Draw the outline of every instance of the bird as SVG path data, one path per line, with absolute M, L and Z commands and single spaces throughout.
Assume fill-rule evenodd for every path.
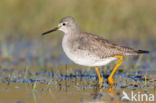
M 58 30 L 64 32 L 64 35 L 62 41 L 62 47 L 67 57 L 75 63 L 79 65 L 91 67 L 95 67 L 95 70 L 97 74 L 98 80 L 98 84 L 101 86 L 103 80 L 102 79 L 99 72 L 98 67 L 103 66 L 104 66 L 115 60 L 118 60 L 117 64 L 111 72 L 107 79 L 109 87 L 112 88 L 114 84 L 113 77 L 114 74 L 119 66 L 123 60 L 123 57 L 129 55 L 137 55 L 147 53 L 149 53 L 149 51 L 143 50 L 138 50 L 128 47 L 119 45 L 112 42 L 98 35 L 90 33 L 85 32 L 81 32 L 75 20 L 72 16 L 63 17 L 56 27 L 46 32 L 43 32 L 42 35 L 45 35 Z

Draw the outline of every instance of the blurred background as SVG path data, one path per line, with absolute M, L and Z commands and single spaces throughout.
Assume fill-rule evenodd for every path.
M 79 26 L 81 31 L 84 31 L 101 35 L 105 38 L 115 42 L 119 44 L 132 47 L 138 49 L 143 49 L 148 50 L 152 52 L 156 50 L 156 12 L 155 0 L 146 1 L 148 0 L 137 1 L 139 0 L 128 1 L 122 0 L 119 1 L 115 0 L 98 0 L 94 1 L 86 0 L 33 0 L 29 1 L 19 0 L 0 0 L 0 46 L 1 66 L 12 66 L 39 65 L 45 65 L 45 63 L 51 67 L 55 65 L 59 65 L 62 63 L 66 64 L 71 62 L 64 54 L 61 47 L 62 32 L 56 32 L 46 36 L 42 37 L 41 33 L 46 31 L 56 26 L 61 19 L 66 16 L 70 16 L 74 17 L 77 22 Z M 156 54 L 152 53 L 150 58 L 154 58 Z
M 42 33 L 55 27 L 62 18 L 68 16 L 74 17 L 78 24 L 81 31 L 97 34 L 118 44 L 138 49 L 149 50 L 150 54 L 138 56 L 133 56 L 125 57 L 123 62 L 117 71 L 114 76 L 115 83 L 114 88 L 118 89 L 117 94 L 119 100 L 123 91 L 121 90 L 131 89 L 125 93 L 129 93 L 133 90 L 139 90 L 138 94 L 145 93 L 156 92 L 154 91 L 156 80 L 156 7 L 156 0 L 0 0 L 0 88 L 0 102 L 5 103 L 29 103 L 27 102 L 36 103 L 71 103 L 88 102 L 96 100 L 102 103 L 106 101 L 109 103 L 113 100 L 118 100 L 111 97 L 107 92 L 108 85 L 107 82 L 107 78 L 115 64 L 116 61 L 99 69 L 103 79 L 102 92 L 98 90 L 95 84 L 97 84 L 97 78 L 95 70 L 90 68 L 77 65 L 70 61 L 65 55 L 60 44 L 64 33 L 57 31 L 45 36 L 41 36 Z

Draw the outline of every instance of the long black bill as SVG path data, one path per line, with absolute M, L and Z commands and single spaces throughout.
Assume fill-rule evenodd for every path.
M 47 34 L 58 30 L 59 28 L 60 27 L 55 27 L 55 28 L 46 32 L 42 33 L 42 36 Z

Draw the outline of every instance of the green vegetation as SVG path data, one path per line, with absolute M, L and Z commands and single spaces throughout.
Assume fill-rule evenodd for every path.
M 144 0 L 140 1 L 136 0 L 131 1 L 123 0 L 118 1 L 114 0 L 98 0 L 94 1 L 86 0 L 34 0 L 30 1 L 16 0 L 1 0 L 0 3 L 0 33 L 1 39 L 4 37 L 8 37 L 19 38 L 24 37 L 28 38 L 33 37 L 39 37 L 41 33 L 51 28 L 56 25 L 62 17 L 69 16 L 73 16 L 76 20 L 80 26 L 81 30 L 95 33 L 100 34 L 112 39 L 127 39 L 142 40 L 146 40 L 150 38 L 156 37 L 156 28 L 155 30 L 156 25 L 155 20 L 156 22 L 156 5 L 155 7 L 156 1 L 154 0 Z

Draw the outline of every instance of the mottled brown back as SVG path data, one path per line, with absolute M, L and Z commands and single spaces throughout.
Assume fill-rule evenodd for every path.
M 94 34 L 87 33 L 85 32 L 81 32 L 78 37 L 77 37 L 74 39 L 72 40 L 74 41 L 73 44 L 72 44 L 75 49 L 85 50 L 91 53 L 93 53 L 101 58 L 105 58 L 110 57 L 117 55 L 137 55 L 137 51 L 131 48 L 126 47 L 115 44 L 105 39 Z

